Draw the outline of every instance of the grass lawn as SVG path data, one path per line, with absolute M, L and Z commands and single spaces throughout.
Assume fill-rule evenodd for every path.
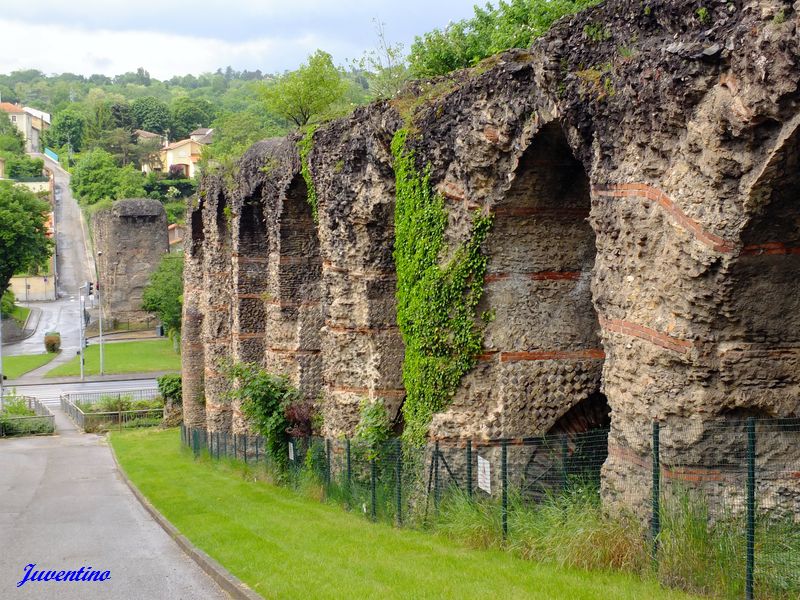
M 20 327 L 24 327 L 26 321 L 32 309 L 18 305 L 14 305 L 14 309 L 11 313 L 11 317 L 18 323 Z
M 180 355 L 173 350 L 173 342 L 167 338 L 151 341 L 117 342 L 104 344 L 104 373 L 109 374 L 159 371 L 180 370 Z M 85 374 L 90 375 L 99 375 L 99 346 L 98 342 L 93 342 L 86 350 Z M 79 356 L 49 372 L 44 376 L 49 377 L 75 376 L 80 375 Z
M 618 574 L 565 570 L 519 559 L 504 551 L 469 550 L 433 534 L 371 523 L 358 516 L 247 476 L 245 468 L 193 457 L 181 449 L 178 429 L 112 433 L 111 442 L 126 473 L 144 494 L 184 535 L 259 593 L 268 598 L 511 598 L 588 600 L 689 598 L 681 593 L 663 590 L 656 584 Z
M 10 379 L 14 379 L 47 363 L 54 359 L 59 354 L 55 353 L 44 353 L 40 354 L 11 356 L 5 356 L 3 359 L 3 373 Z

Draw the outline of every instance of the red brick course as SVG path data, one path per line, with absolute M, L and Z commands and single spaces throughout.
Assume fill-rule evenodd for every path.
M 736 249 L 736 243 L 704 230 L 700 224 L 686 215 L 678 205 L 662 191 L 650 185 L 641 183 L 629 183 L 625 184 L 612 184 L 605 186 L 598 186 L 593 188 L 593 194 L 600 197 L 619 198 L 629 197 L 636 198 L 644 198 L 656 202 L 682 227 L 690 233 L 701 243 L 721 253 L 730 254 Z

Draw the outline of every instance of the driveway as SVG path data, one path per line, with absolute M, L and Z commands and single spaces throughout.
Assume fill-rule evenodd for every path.
M 0 598 L 78 600 L 98 598 L 128 600 L 224 599 L 228 598 L 204 572 L 180 550 L 176 543 L 154 522 L 120 478 L 104 437 L 91 434 L 79 434 L 60 409 L 57 413 L 58 436 L 0 439 Z M 15 584 L 22 579 L 24 567 L 30 563 L 47 570 L 76 570 L 82 567 L 111 572 L 110 580 L 102 582 L 28 582 L 18 589 Z

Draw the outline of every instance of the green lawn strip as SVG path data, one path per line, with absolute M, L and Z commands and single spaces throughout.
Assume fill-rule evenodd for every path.
M 204 459 L 195 460 L 187 452 L 181 451 L 178 430 L 113 432 L 111 442 L 125 471 L 149 500 L 189 539 L 266 598 L 454 598 L 653 599 L 690 597 L 626 575 L 560 569 L 519 559 L 506 552 L 465 549 L 437 535 L 370 523 L 362 517 L 246 476 L 247 471 Z
M 104 344 L 104 373 L 110 374 L 175 370 L 180 370 L 180 355 L 173 350 L 173 343 L 168 338 L 148 341 L 118 342 Z M 75 376 L 80 374 L 79 356 L 49 371 L 44 377 L 52 377 Z M 85 374 L 90 375 L 99 374 L 99 344 L 93 342 L 86 350 Z
M 11 316 L 18 324 L 22 328 L 25 324 L 29 314 L 30 314 L 31 310 L 30 308 L 18 305 L 15 305 L 13 311 L 11 312 Z
M 14 379 L 19 377 L 26 373 L 46 364 L 55 358 L 59 354 L 55 353 L 44 353 L 40 354 L 7 356 L 3 358 L 3 373 L 10 379 Z

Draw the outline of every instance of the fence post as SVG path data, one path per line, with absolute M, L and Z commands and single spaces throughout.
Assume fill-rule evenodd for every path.
M 434 507 L 438 515 L 439 501 L 439 443 L 437 439 L 434 448 L 433 462 L 434 474 Z
M 504 439 L 501 444 L 501 468 L 502 490 L 502 531 L 504 541 L 507 537 L 508 531 L 508 479 L 507 466 L 507 446 L 508 442 Z
M 256 434 L 255 441 L 255 461 L 257 465 L 259 458 L 259 446 L 260 436 Z
M 329 490 L 331 482 L 331 461 L 332 445 L 330 439 L 326 438 L 325 443 L 326 460 L 325 473 L 325 489 L 326 495 L 329 494 Z
M 472 467 L 472 444 L 471 440 L 467 440 L 466 447 L 466 486 L 467 494 L 470 499 L 473 497 L 473 484 L 472 480 L 473 476 Z
M 351 443 L 350 438 L 346 438 L 346 483 L 348 491 L 350 490 L 351 484 L 352 471 L 351 462 Z
M 567 434 L 561 434 L 561 466 L 562 488 L 566 490 L 568 479 L 568 467 L 567 463 L 568 459 L 568 441 Z
M 228 446 L 227 431 L 223 431 L 223 438 L 224 454 L 227 459 L 227 455 L 228 457 L 227 450 Z
M 660 534 L 660 423 L 655 419 L 652 424 L 652 499 L 651 532 L 652 541 L 651 552 L 651 557 L 654 568 L 657 572 L 658 566 L 658 538 Z
M 402 510 L 402 444 L 399 438 L 396 441 L 396 456 L 395 471 L 396 487 L 395 491 L 396 509 L 396 520 L 398 526 L 402 526 L 403 521 Z
M 377 516 L 376 507 L 376 480 L 377 476 L 376 467 L 375 457 L 373 456 L 370 460 L 370 473 L 371 495 L 371 517 L 374 522 Z
M 755 459 L 756 445 L 755 420 L 751 416 L 747 421 L 747 488 L 746 492 L 747 510 L 746 557 L 746 600 L 754 600 L 754 575 L 755 557 L 754 553 L 755 537 Z
M 246 465 L 248 463 L 247 452 L 247 444 L 248 436 L 246 432 L 244 435 L 243 447 L 244 461 Z
M 199 452 L 198 447 L 198 439 L 197 430 L 193 428 L 192 433 L 192 437 L 193 453 L 195 458 L 197 457 Z
M 237 434 L 233 433 L 233 444 L 234 460 L 237 460 L 238 458 L 237 438 Z

